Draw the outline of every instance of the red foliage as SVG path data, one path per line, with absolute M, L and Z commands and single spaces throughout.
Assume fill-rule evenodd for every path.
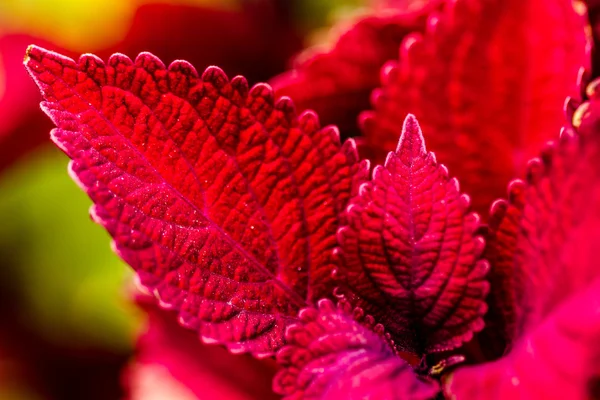
M 504 195 L 505 187 L 512 178 L 524 171 L 526 160 L 536 155 L 542 143 L 553 136 L 563 124 L 562 109 L 565 97 L 574 91 L 578 69 L 586 64 L 584 18 L 574 12 L 571 0 L 460 0 L 446 2 L 442 12 L 430 15 L 425 35 L 414 34 L 404 39 L 399 62 L 391 62 L 385 67 L 383 88 L 373 93 L 374 112 L 368 112 L 363 117 L 365 135 L 369 146 L 381 149 L 380 158 L 395 145 L 398 130 L 406 113 L 414 113 L 428 134 L 428 146 L 437 156 L 460 180 L 464 190 L 472 195 L 474 210 L 484 215 L 492 201 Z

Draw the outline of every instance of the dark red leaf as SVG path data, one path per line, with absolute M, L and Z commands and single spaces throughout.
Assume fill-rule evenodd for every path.
M 515 347 L 507 356 L 494 363 L 457 371 L 447 390 L 463 399 L 476 398 L 587 398 L 587 391 L 600 370 L 600 272 L 597 261 L 597 250 L 600 245 L 600 109 L 600 81 L 595 81 L 587 89 L 589 101 L 579 106 L 574 115 L 572 125 L 564 129 L 558 141 L 547 148 L 541 157 L 530 162 L 527 179 L 522 198 L 523 205 L 514 263 L 515 312 L 517 325 Z
M 353 301 L 385 326 L 401 349 L 421 354 L 453 349 L 471 338 L 473 333 L 483 328 L 482 317 L 486 310 L 484 299 L 488 291 L 488 283 L 484 280 L 488 267 L 487 262 L 479 259 L 484 247 L 484 239 L 474 234 L 479 226 L 479 216 L 468 212 L 469 197 L 460 194 L 458 180 L 449 178 L 447 168 L 437 163 L 434 155 L 426 151 L 423 136 L 415 118 L 410 114 L 405 121 L 396 152 L 389 153 L 384 166 L 375 167 L 372 180 L 362 185 L 348 207 L 348 223 L 338 233 L 342 260 L 339 272 L 352 297 L 357 296 Z
M 425 35 L 412 35 L 404 39 L 399 62 L 391 62 L 383 68 L 383 88 L 372 93 L 375 111 L 363 115 L 364 132 L 370 146 L 392 150 L 404 115 L 412 113 L 422 120 L 424 131 L 429 133 L 428 145 L 460 180 L 465 190 L 473 195 L 473 209 L 484 214 L 492 201 L 504 195 L 505 188 L 512 177 L 524 170 L 526 160 L 536 155 L 540 145 L 562 126 L 561 110 L 566 96 L 574 90 L 579 67 L 586 62 L 584 18 L 574 12 L 571 0 L 458 0 L 445 2 L 444 12 L 431 14 Z
M 373 325 L 373 319 L 367 316 L 362 318 L 362 324 L 354 320 L 347 305 L 336 307 L 330 300 L 321 300 L 317 308 L 304 309 L 300 314 L 301 324 L 289 326 L 286 335 L 290 344 L 279 351 L 276 358 L 283 368 L 275 377 L 274 388 L 276 392 L 285 395 L 285 399 L 370 399 L 374 400 L 403 399 L 433 399 L 439 390 L 436 382 L 420 380 L 409 365 L 397 356 L 381 334 L 383 330 L 381 325 Z
M 31 45 L 24 62 L 44 95 L 43 109 L 59 128 L 52 132 L 53 141 L 71 157 L 70 172 L 95 203 L 91 216 L 113 235 L 115 251 L 138 272 L 142 284 L 155 291 L 165 305 L 179 310 L 182 324 L 198 330 L 205 341 L 224 343 L 233 351 L 269 355 L 283 342 L 283 331 L 306 302 L 331 295 L 332 252 L 341 212 L 347 203 L 358 167 L 355 143 L 349 140 L 341 147 L 335 127 L 320 128 L 316 115 L 307 112 L 297 118 L 291 101 L 285 97 L 274 103 L 271 88 L 261 83 L 250 89 L 243 76 L 229 80 L 218 67 L 209 67 L 200 77 L 189 63 L 177 60 L 166 69 L 160 60 L 148 53 L 141 53 L 134 62 L 119 53 L 112 56 L 106 65 L 94 55 L 83 55 L 78 62 Z
M 404 37 L 415 30 L 420 31 L 424 29 L 427 12 L 423 10 L 418 13 L 409 13 L 405 11 L 396 10 L 365 17 L 341 34 L 331 49 L 327 50 L 316 48 L 309 50 L 297 58 L 295 69 L 270 80 L 277 95 L 286 95 L 291 97 L 299 110 L 312 109 L 316 111 L 324 123 L 336 124 L 346 137 L 358 135 L 357 115 L 362 111 L 368 108 L 370 92 L 378 86 L 381 66 L 388 60 L 397 58 L 399 45 Z
M 490 271 L 487 277 L 490 283 L 490 292 L 487 300 L 488 304 L 488 311 L 485 317 L 485 329 L 478 335 L 481 342 L 482 350 L 488 359 L 501 356 L 514 339 L 516 332 L 516 279 L 514 258 L 517 246 L 524 199 L 525 183 L 520 180 L 514 180 L 508 187 L 508 200 L 497 200 L 491 207 L 488 224 L 485 234 L 486 242 L 486 248 L 483 256 L 491 265 Z

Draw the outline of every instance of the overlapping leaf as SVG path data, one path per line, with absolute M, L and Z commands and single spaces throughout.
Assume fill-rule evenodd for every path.
M 396 133 L 401 125 L 403 116 L 410 112 L 422 119 L 424 131 L 429 132 L 428 145 L 460 180 L 465 190 L 473 195 L 473 206 L 476 212 L 485 213 L 493 200 L 504 195 L 504 190 L 509 180 L 523 170 L 527 159 L 536 155 L 540 145 L 562 126 L 561 111 L 565 97 L 574 89 L 578 70 L 585 62 L 584 18 L 576 13 L 570 0 L 458 0 L 446 2 L 444 12 L 431 14 L 425 35 L 411 35 L 404 40 L 399 62 L 390 62 L 383 70 L 383 88 L 372 93 L 375 111 L 363 115 L 363 129 L 369 145 L 393 149 Z
M 45 97 L 42 107 L 58 127 L 52 133 L 53 141 L 73 159 L 69 171 L 95 203 L 91 216 L 113 235 L 115 251 L 137 271 L 142 284 L 156 291 L 164 304 L 179 310 L 181 323 L 198 330 L 205 340 L 227 344 L 230 350 L 269 354 L 283 343 L 283 331 L 306 302 L 330 295 L 331 250 L 336 246 L 335 234 L 358 168 L 354 143 L 350 141 L 341 147 L 335 127 L 320 128 L 316 116 L 310 112 L 296 117 L 291 100 L 284 98 L 274 104 L 272 90 L 262 83 L 250 89 L 242 76 L 229 81 L 221 69 L 210 67 L 199 77 L 191 65 L 179 60 L 166 67 L 150 53 L 141 53 L 134 62 L 117 53 L 106 63 L 92 55 L 84 55 L 77 62 L 32 45 L 28 50 L 25 64 Z
M 478 337 L 483 341 L 484 348 L 482 349 L 488 358 L 496 358 L 502 355 L 514 338 L 516 333 L 516 324 L 517 306 L 516 291 L 518 275 L 515 270 L 515 255 L 518 244 L 518 237 L 523 208 L 525 185 L 522 180 L 515 180 L 508 186 L 508 200 L 501 199 L 493 203 L 490 212 L 488 224 L 485 230 L 486 245 L 484 256 L 491 266 L 488 278 L 490 285 L 490 293 L 488 297 L 488 311 L 485 317 L 485 328 Z
M 375 167 L 372 180 L 362 185 L 348 207 L 348 222 L 338 233 L 341 259 L 339 271 L 350 299 L 384 325 L 401 349 L 421 354 L 455 348 L 483 327 L 482 317 L 486 310 L 485 299 L 489 286 L 484 278 L 488 268 L 487 262 L 479 259 L 484 247 L 484 240 L 475 233 L 479 226 L 479 216 L 468 212 L 469 197 L 460 193 L 457 179 L 449 179 L 447 168 L 437 163 L 434 155 L 426 151 L 423 136 L 415 118 L 410 115 L 406 118 L 397 150 L 389 154 L 384 165 Z
M 381 66 L 388 60 L 397 58 L 400 44 L 404 37 L 414 31 L 420 31 L 424 29 L 427 13 L 432 7 L 428 6 L 416 13 L 403 10 L 390 10 L 386 13 L 382 13 L 366 16 L 341 34 L 330 50 L 310 49 L 299 57 L 293 70 L 270 80 L 277 95 L 289 95 L 300 110 L 311 109 L 316 111 L 324 123 L 335 123 L 344 135 L 355 136 L 358 132 L 357 117 L 360 112 L 368 108 L 370 92 L 378 86 Z
M 523 192 L 523 200 L 514 265 L 515 318 L 517 339 L 513 350 L 505 357 L 495 363 L 458 370 L 449 382 L 448 392 L 464 399 L 479 398 L 483 393 L 490 398 L 524 397 L 555 398 L 587 398 L 593 379 L 597 379 L 600 368 L 600 349 L 598 339 L 600 335 L 600 273 L 596 255 L 600 240 L 600 167 L 597 161 L 600 156 L 600 105 L 597 80 L 588 87 L 589 102 L 583 103 L 575 112 L 573 126 L 565 128 L 559 140 L 545 151 L 540 159 L 533 160 L 530 164 L 527 182 Z
M 284 368 L 275 376 L 274 387 L 278 393 L 285 395 L 285 399 L 371 399 L 375 400 L 402 399 L 434 399 L 439 389 L 436 382 L 419 380 L 409 365 L 395 354 L 384 338 L 377 333 L 382 333 L 382 325 L 373 325 L 373 318 L 362 316 L 365 326 L 353 319 L 347 304 L 337 307 L 329 300 L 319 301 L 318 309 L 312 308 L 303 310 L 300 315 L 301 322 L 288 328 L 287 336 L 290 344 L 280 350 L 277 356 L 278 361 Z

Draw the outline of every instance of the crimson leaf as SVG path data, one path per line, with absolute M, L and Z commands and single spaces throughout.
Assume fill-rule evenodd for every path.
M 92 55 L 83 55 L 78 62 L 38 47 L 30 46 L 24 63 L 44 95 L 43 109 L 57 126 L 51 138 L 73 160 L 69 166 L 73 177 L 95 202 L 91 216 L 111 233 L 116 252 L 137 271 L 142 284 L 155 291 L 164 305 L 178 309 L 182 324 L 199 331 L 205 341 L 224 343 L 233 351 L 269 355 L 283 343 L 283 332 L 302 306 L 331 294 L 330 272 L 340 214 L 350 196 L 353 177 L 357 175 L 357 156 L 354 142 L 348 141 L 342 147 L 335 127 L 320 128 L 316 115 L 309 112 L 297 117 L 292 102 L 285 97 L 275 102 L 269 85 L 259 84 L 250 89 L 243 76 L 229 80 L 218 67 L 209 67 L 200 77 L 189 63 L 175 60 L 167 69 L 161 61 L 149 53 L 141 53 L 135 61 L 116 53 L 106 63 Z
M 482 317 L 486 310 L 484 299 L 488 291 L 488 283 L 484 280 L 488 267 L 487 261 L 479 259 L 484 247 L 484 239 L 474 234 L 479 225 L 478 215 L 468 212 L 469 197 L 460 193 L 457 179 L 449 179 L 447 168 L 437 163 L 434 155 L 426 151 L 423 136 L 415 118 L 411 114 L 406 118 L 396 151 L 389 153 L 384 166 L 375 167 L 372 180 L 363 184 L 348 206 L 348 223 L 339 230 L 341 264 L 338 270 L 354 304 L 363 308 L 385 326 L 401 349 L 420 354 L 453 349 L 472 337 L 473 332 L 483 329 Z
M 492 201 L 504 195 L 504 188 L 514 176 L 524 170 L 526 160 L 536 155 L 542 141 L 550 138 L 562 125 L 561 109 L 566 96 L 571 94 L 579 68 L 587 59 L 586 53 L 585 20 L 573 10 L 572 2 L 563 0 L 457 0 L 445 2 L 444 11 L 431 15 L 424 35 L 415 34 L 404 38 L 399 61 L 387 64 L 383 71 L 383 88 L 373 93 L 374 111 L 363 115 L 365 137 L 371 146 L 392 150 L 404 115 L 412 113 L 422 120 L 424 132 L 428 132 L 428 145 L 460 180 L 465 190 L 473 196 L 473 209 L 485 213 Z
M 277 355 L 277 360 L 284 368 L 275 376 L 274 387 L 277 392 L 286 396 L 285 399 L 370 399 L 374 400 L 403 399 L 421 400 L 434 398 L 439 389 L 437 383 L 427 380 L 420 380 L 409 365 L 394 353 L 391 347 L 379 333 L 383 333 L 383 326 L 373 324 L 373 318 L 366 316 L 356 315 L 365 326 L 355 320 L 352 315 L 347 303 L 336 307 L 330 300 L 321 300 L 316 308 L 303 309 L 300 314 L 301 322 L 288 328 L 287 335 L 290 344 L 282 348 Z

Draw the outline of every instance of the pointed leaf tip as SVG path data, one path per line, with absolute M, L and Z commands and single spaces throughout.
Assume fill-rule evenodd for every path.
M 413 114 L 408 114 L 404 121 L 401 135 L 396 149 L 396 153 L 406 165 L 411 164 L 412 159 L 426 155 L 426 150 L 425 141 L 419 123 Z
M 488 268 L 487 262 L 481 259 L 483 239 L 476 234 L 480 219 L 468 211 L 469 197 L 460 193 L 457 179 L 449 179 L 447 169 L 436 161 L 433 153 L 427 153 L 422 132 L 415 117 L 409 114 L 405 120 L 402 134 L 396 152 L 390 152 L 384 166 L 374 167 L 371 180 L 361 185 L 358 192 L 349 203 L 346 225 L 338 231 L 340 248 L 339 267 L 341 285 L 347 289 L 348 298 L 386 327 L 400 350 L 420 354 L 450 350 L 471 339 L 474 333 L 483 328 L 482 317 L 487 310 L 485 300 L 489 287 L 485 278 Z
M 36 45 L 31 44 L 27 47 L 23 61 L 24 64 L 26 65 L 29 61 L 30 57 L 30 53 L 35 46 Z

